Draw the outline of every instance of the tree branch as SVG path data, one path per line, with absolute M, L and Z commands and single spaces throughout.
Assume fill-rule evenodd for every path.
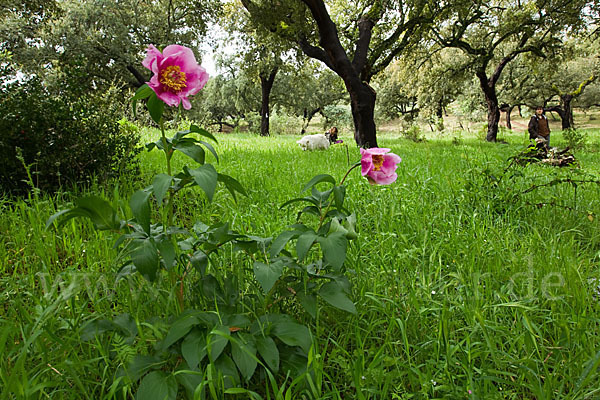
M 301 49 L 307 56 L 318 60 L 324 63 L 331 69 L 335 71 L 335 69 L 328 57 L 326 52 L 322 48 L 311 45 L 305 38 L 301 38 L 298 42 Z
M 359 37 L 356 45 L 354 57 L 352 61 L 353 66 L 355 70 L 360 74 L 366 64 L 367 58 L 367 54 L 372 35 L 372 30 L 375 24 L 368 16 L 364 16 L 358 21 L 359 33 Z

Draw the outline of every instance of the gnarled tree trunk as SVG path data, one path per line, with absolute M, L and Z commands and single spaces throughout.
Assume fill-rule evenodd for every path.
M 487 117 L 488 125 L 486 139 L 489 142 L 496 142 L 497 138 L 499 121 L 500 121 L 500 110 L 495 88 L 496 81 L 488 78 L 484 72 L 479 71 L 477 74 L 480 82 L 480 86 L 484 94 L 487 106 Z
M 348 91 L 350 95 L 352 112 L 355 131 L 353 135 L 358 146 L 368 148 L 373 147 L 377 147 L 376 132 L 376 126 L 374 120 L 374 112 L 376 97 L 375 91 L 366 83 L 358 81 L 346 85 Z
M 278 67 L 275 67 L 269 74 L 265 73 L 260 73 L 261 89 L 261 108 L 260 113 L 261 117 L 261 121 L 260 136 L 269 136 L 269 109 L 270 95 L 273 85 L 275 77 L 278 71 Z

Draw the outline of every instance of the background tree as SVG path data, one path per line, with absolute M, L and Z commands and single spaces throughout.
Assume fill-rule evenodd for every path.
M 208 29 L 208 23 L 219 11 L 220 3 L 215 0 L 206 1 L 192 0 L 112 0 L 98 1 L 66 0 L 58 2 L 26 2 L 35 12 L 23 11 L 22 6 L 3 10 L 1 16 L 5 26 L 0 32 L 0 47 L 11 51 L 25 72 L 41 75 L 50 72 L 58 76 L 57 81 L 64 85 L 67 80 L 75 86 L 87 88 L 96 88 L 109 85 L 117 79 L 132 87 L 138 87 L 150 78 L 139 66 L 144 51 L 150 43 L 160 48 L 172 43 L 176 43 L 197 49 L 201 39 Z
M 390 95 L 400 101 L 400 109 L 404 115 L 407 111 L 413 118 L 417 113 L 431 123 L 435 123 L 438 129 L 443 130 L 443 119 L 447 106 L 456 100 L 457 96 L 463 91 L 469 76 L 465 61 L 457 55 L 458 49 L 433 49 L 424 45 L 414 47 L 402 58 L 389 67 L 384 76 L 389 75 L 388 81 L 393 81 L 392 86 L 384 89 L 384 96 L 381 100 L 380 108 L 394 109 L 393 104 L 387 101 Z M 408 100 L 410 108 L 401 104 Z M 394 92 L 395 87 L 398 91 Z
M 422 33 L 449 4 L 426 0 L 357 1 L 352 3 L 337 1 L 332 1 L 327 4 L 322 0 L 242 0 L 243 5 L 249 10 L 255 20 L 265 26 L 271 31 L 295 43 L 307 56 L 319 60 L 341 77 L 349 94 L 355 129 L 355 140 L 360 147 L 377 147 L 374 113 L 376 94 L 369 83 L 374 75 L 381 71 L 395 59 L 404 50 L 420 38 Z
M 233 2 L 227 4 L 221 23 L 229 34 L 227 45 L 234 46 L 237 50 L 237 58 L 238 68 L 249 76 L 255 76 L 260 84 L 261 94 L 260 113 L 261 119 L 260 136 L 269 136 L 269 123 L 271 94 L 277 75 L 285 66 L 286 61 L 290 58 L 288 52 L 290 47 L 288 43 L 267 31 L 264 26 L 255 22 L 240 3 Z
M 291 115 L 302 118 L 301 134 L 305 133 L 314 116 L 318 114 L 324 115 L 327 107 L 335 105 L 348 96 L 340 78 L 329 69 L 320 67 L 317 63 L 309 59 L 301 62 L 297 69 L 291 69 L 279 75 L 276 83 L 274 95 L 280 108 Z
M 487 104 L 488 128 L 486 139 L 491 142 L 496 140 L 500 115 L 496 86 L 505 67 L 520 54 L 533 53 L 544 58 L 544 50 L 559 45 L 561 36 L 569 29 L 579 29 L 584 23 L 583 12 L 589 2 L 585 0 L 564 1 L 560 0 L 552 0 L 541 2 L 533 1 L 486 0 L 475 2 L 466 2 L 452 9 L 445 23 L 434 27 L 432 32 L 439 45 L 461 49 L 467 57 L 478 80 Z

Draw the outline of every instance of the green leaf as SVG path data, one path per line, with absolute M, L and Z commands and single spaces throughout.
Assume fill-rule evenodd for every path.
M 209 358 L 210 358 L 211 362 L 215 362 L 219 357 L 229 342 L 228 337 L 230 333 L 229 327 L 225 326 L 221 326 L 212 330 L 208 336 L 207 346 Z
M 212 202 L 213 197 L 216 187 L 218 178 L 218 174 L 215 169 L 211 164 L 204 164 L 198 168 L 189 170 L 190 175 L 191 175 L 196 183 L 206 194 L 208 199 Z
M 336 180 L 330 175 L 326 174 L 322 174 L 314 177 L 307 183 L 301 191 L 300 193 L 302 193 L 309 189 L 315 185 L 322 182 L 328 182 L 333 184 L 334 185 L 336 184 Z
M 311 317 L 316 318 L 317 312 L 317 300 L 315 295 L 311 294 L 307 294 L 302 291 L 297 292 L 297 296 L 302 306 L 305 310 Z
M 143 84 L 145 85 L 140 86 L 133 96 L 132 101 L 133 114 L 134 118 L 137 118 L 137 109 L 136 111 L 137 100 L 144 99 L 148 97 L 154 93 L 154 92 L 147 84 Z
M 334 281 L 331 281 L 326 283 L 320 288 L 319 292 L 319 296 L 321 297 L 330 304 L 339 309 L 347 311 L 353 314 L 356 314 L 356 308 L 354 304 L 348 297 L 341 286 Z
M 156 279 L 157 273 L 159 266 L 159 255 L 156 247 L 152 241 L 148 240 L 142 240 L 140 245 L 131 253 L 132 261 L 138 272 L 148 280 L 153 281 Z
M 160 206 L 171 184 L 173 177 L 166 174 L 162 173 L 155 176 L 152 184 L 154 193 L 157 201 Z
M 149 111 L 151 118 L 159 125 L 164 111 L 164 107 L 165 103 L 157 97 L 156 93 L 153 92 L 148 98 L 147 107 Z
M 273 372 L 277 372 L 279 369 L 279 351 L 273 339 L 269 337 L 258 337 L 256 340 L 256 346 L 259 353 L 268 366 Z
M 257 350 L 255 345 L 253 342 L 253 337 L 248 335 L 239 335 L 239 341 L 232 341 L 232 358 L 241 374 L 246 381 L 250 380 L 257 366 L 256 355 Z
M 334 198 L 335 204 L 337 209 L 340 210 L 342 209 L 346 191 L 346 187 L 343 185 L 339 186 L 335 186 L 333 189 Z
M 303 198 L 296 198 L 289 200 L 282 204 L 279 208 L 281 209 L 293 203 L 298 202 L 309 202 L 313 204 L 313 205 L 317 207 L 320 205 L 318 201 L 311 197 L 305 197 Z
M 203 165 L 205 162 L 205 152 L 203 148 L 191 142 L 184 141 L 174 145 L 173 148 L 177 150 L 188 156 L 198 163 Z
M 193 124 L 190 127 L 190 132 L 196 133 L 207 138 L 212 140 L 216 143 L 218 143 L 217 139 L 209 132 L 208 131 Z
M 307 231 L 302 234 L 299 237 L 296 244 L 297 255 L 299 261 L 302 261 L 305 257 L 313 244 L 317 238 L 316 232 L 312 231 Z
M 348 233 L 347 229 L 342 226 L 339 221 L 338 218 L 332 218 L 331 221 L 328 232 L 328 234 L 331 234 L 335 232 L 339 232 L 344 234 L 345 237 Z
M 247 193 L 241 184 L 237 180 L 230 176 L 223 174 L 218 173 L 218 181 L 223 183 L 231 194 L 235 201 L 237 201 L 235 191 L 247 197 Z
M 204 141 L 197 141 L 200 143 L 204 145 L 214 156 L 218 164 L 219 161 L 219 158 L 217 153 L 213 146 L 209 143 Z
M 223 375 L 224 379 L 223 379 L 225 387 L 238 386 L 240 382 L 239 376 L 235 364 L 227 354 L 223 353 L 214 363 L 214 365 L 219 372 Z M 216 396 L 212 398 L 217 398 Z
M 185 336 L 192 328 L 200 323 L 198 319 L 194 314 L 190 313 L 182 313 L 172 324 L 166 337 L 163 343 L 164 348 L 167 348 Z
M 283 231 L 277 238 L 273 240 L 269 252 L 272 258 L 273 257 L 277 256 L 285 247 L 288 241 L 298 234 L 293 231 Z
M 339 270 L 345 261 L 348 240 L 346 238 L 345 233 L 341 232 L 335 232 L 326 237 L 320 237 L 318 240 L 322 249 L 325 261 L 331 265 L 335 270 Z
M 352 213 L 351 215 L 347 216 L 343 223 L 344 228 L 347 230 L 346 236 L 348 240 L 353 240 L 357 238 L 358 236 L 355 230 L 356 222 L 356 214 Z
M 272 333 L 288 346 L 298 346 L 308 353 L 311 345 L 311 341 L 310 332 L 306 326 L 294 322 L 290 319 L 283 319 L 285 320 L 277 321 L 273 326 Z
M 178 386 L 175 377 L 171 375 L 168 375 L 161 371 L 153 371 L 144 377 L 136 393 L 136 400 L 175 400 L 177 396 L 177 392 Z
M 137 222 L 141 225 L 143 230 L 148 234 L 150 234 L 150 208 L 149 201 L 150 193 L 143 190 L 139 190 L 134 193 L 130 199 L 129 204 L 133 214 Z
M 207 354 L 206 341 L 206 337 L 204 333 L 198 331 L 194 331 L 187 335 L 183 341 L 181 347 L 181 351 L 184 358 L 188 364 L 192 368 L 197 368 L 199 364 L 204 358 Z
M 52 216 L 47 220 L 46 227 L 47 229 L 55 220 L 59 220 L 57 224 L 60 229 L 68 220 L 78 217 L 90 218 L 97 230 L 117 230 L 121 228 L 121 221 L 117 220 L 116 212 L 112 207 L 110 203 L 103 199 L 97 196 L 86 196 L 75 200 L 75 207 L 70 209 L 60 211 Z
M 145 373 L 152 369 L 158 369 L 165 362 L 155 355 L 136 355 L 131 362 L 127 367 L 126 372 L 128 377 L 134 382 L 138 381 Z
M 254 262 L 254 273 L 257 280 L 261 285 L 266 294 L 268 293 L 276 282 L 281 276 L 283 271 L 283 262 L 279 261 L 268 265 L 260 262 Z

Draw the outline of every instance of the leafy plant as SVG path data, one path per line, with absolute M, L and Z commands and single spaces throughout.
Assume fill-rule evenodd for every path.
M 138 354 L 123 373 L 130 383 L 139 381 L 137 398 L 176 398 L 181 387 L 190 399 L 207 390 L 215 397 L 217 393 L 244 393 L 243 385 L 268 379 L 276 389 L 278 375 L 299 379 L 307 374 L 312 341 L 309 328 L 290 317 L 299 306 L 313 318 L 318 318 L 319 300 L 350 313 L 356 313 L 344 267 L 348 242 L 356 238 L 356 217 L 344 207 L 346 188 L 344 182 L 349 173 L 361 163 L 352 166 L 338 185 L 331 175 L 318 175 L 308 182 L 302 191 L 312 194 L 287 201 L 282 208 L 298 202 L 307 204 L 298 214 L 298 221 L 274 239 L 242 234 L 230 229 L 228 222 L 218 221 L 210 225 L 198 221 L 191 227 L 181 224 L 175 212 L 175 197 L 185 189 L 199 187 L 204 193 L 208 202 L 212 202 L 219 183 L 223 184 L 234 198 L 247 194 L 242 185 L 232 177 L 218 172 L 206 159 L 207 150 L 218 161 L 218 155 L 210 141 L 218 143 L 211 133 L 195 125 L 167 137 L 163 115 L 164 105 L 154 88 L 144 85 L 133 96 L 133 106 L 145 99 L 150 117 L 161 127 L 161 139 L 146 145 L 148 151 L 157 150 L 165 154 L 166 171 L 155 175 L 150 185 L 135 192 L 129 199 L 129 212 L 125 215 L 115 205 L 93 194 L 76 200 L 73 206 L 54 214 L 47 222 L 47 228 L 56 223 L 60 228 L 73 218 L 84 217 L 91 220 L 96 229 L 118 233 L 114 247 L 119 248 L 124 261 L 117 278 L 139 273 L 150 282 L 157 282 L 165 272 L 177 300 L 178 312 L 163 319 L 166 329 L 156 328 L 154 333 L 159 341 L 145 354 Z M 396 179 L 395 169 L 400 157 L 387 153 L 389 149 L 363 151 L 363 173 L 374 183 L 389 183 Z M 115 332 L 133 342 L 139 334 L 136 323 L 125 313 L 111 320 L 97 320 L 86 324 L 82 339 L 89 339 L 106 332 Z M 238 274 L 228 274 L 211 261 L 226 246 L 235 252 L 243 252 L 252 263 L 252 280 L 247 280 L 240 264 Z M 179 173 L 172 172 L 171 160 L 175 152 L 184 154 L 200 165 L 194 168 L 185 165 Z M 299 219 L 304 215 L 317 216 L 313 226 L 302 223 Z M 244 294 L 249 286 L 260 289 L 249 295 Z M 326 191 L 317 190 L 318 185 L 329 185 Z
M 89 181 L 94 175 L 104 179 L 137 170 L 136 156 L 140 152 L 138 131 L 120 129 L 118 121 L 123 110 L 121 103 L 122 94 L 118 88 L 112 87 L 105 92 L 88 94 L 81 96 L 67 91 L 60 94 L 60 98 L 49 90 L 39 79 L 35 78 L 24 82 L 15 82 L 6 86 L 0 86 L 0 106 L 3 111 L 3 117 L 0 121 L 0 152 L 4 155 L 0 159 L 0 190 L 15 193 L 21 192 L 28 188 L 26 171 L 17 156 L 17 148 L 21 149 L 24 162 L 31 167 L 34 185 L 42 190 L 53 191 L 63 185 Z
M 581 149 L 585 147 L 587 140 L 587 135 L 582 131 L 572 128 L 567 129 L 562 131 L 563 137 L 566 141 L 569 148 L 574 149 Z

